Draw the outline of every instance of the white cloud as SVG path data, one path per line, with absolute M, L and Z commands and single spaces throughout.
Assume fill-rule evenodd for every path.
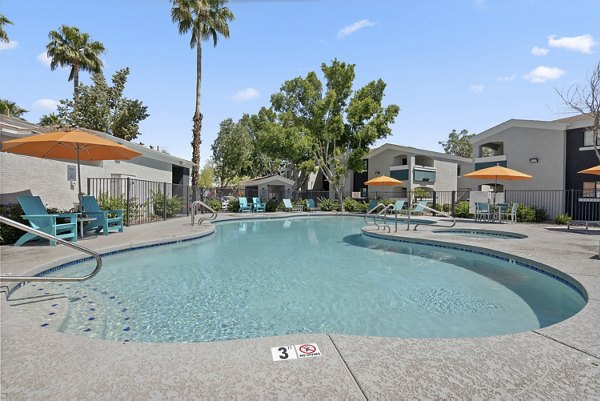
M 592 48 L 598 45 L 598 42 L 589 34 L 588 34 L 578 36 L 557 38 L 555 35 L 550 35 L 548 38 L 548 44 L 550 47 L 563 48 L 571 51 L 575 51 L 584 53 L 589 54 L 593 53 Z
M 538 66 L 527 74 L 523 76 L 523 79 L 528 80 L 533 83 L 545 83 L 546 81 L 558 79 L 567 72 L 557 67 Z
M 46 52 L 44 51 L 37 56 L 37 60 L 47 67 L 50 67 L 51 61 L 52 60 L 48 57 Z
M 548 54 L 549 50 L 550 49 L 545 48 L 541 48 L 536 46 L 532 48 L 531 53 L 532 55 L 539 56 L 544 56 Z
M 507 82 L 514 81 L 516 77 L 517 76 L 513 74 L 513 75 L 498 77 L 498 81 L 505 82 Z
M 354 23 L 343 28 L 338 31 L 337 39 L 342 39 L 352 34 L 361 29 L 368 27 L 374 26 L 377 24 L 367 19 L 363 19 Z
M 477 85 L 472 85 L 470 88 L 471 91 L 476 93 L 480 93 L 484 91 L 485 89 L 485 85 L 481 84 L 475 84 Z
M 246 88 L 246 89 L 236 92 L 231 98 L 235 101 L 239 102 L 248 101 L 258 97 L 260 94 L 260 92 L 254 88 Z
M 53 99 L 44 98 L 36 100 L 33 104 L 33 107 L 36 109 L 50 111 L 55 111 L 59 102 Z
M 0 42 L 0 51 L 7 50 L 11 50 L 16 48 L 17 46 L 18 48 L 18 41 L 9 41 L 8 43 L 2 42 Z

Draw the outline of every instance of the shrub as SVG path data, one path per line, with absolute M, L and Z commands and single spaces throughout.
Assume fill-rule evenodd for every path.
M 14 244 L 25 232 L 17 228 L 4 224 L 0 224 L 0 245 Z M 29 226 L 29 223 L 25 220 L 20 217 L 24 214 L 24 212 L 19 204 L 11 204 L 7 205 L 0 205 L 0 215 L 7 218 L 12 220 L 23 224 Z
M 352 212 L 366 212 L 368 205 L 364 202 L 359 201 L 351 198 L 345 198 L 343 202 L 344 208 L 345 211 Z
M 232 199 L 228 202 L 227 211 L 232 212 L 238 212 L 240 208 L 240 206 L 239 199 L 237 198 L 233 199 Z
M 133 197 L 127 203 L 125 195 L 117 197 L 110 197 L 108 193 L 103 193 L 96 196 L 100 209 L 105 210 L 111 210 L 120 209 L 124 210 L 123 219 L 124 222 L 135 221 L 139 215 L 141 210 L 145 208 L 148 204 L 148 201 L 138 205 L 137 198 Z M 110 217 L 116 217 L 116 214 L 109 214 Z
M 533 206 L 529 206 L 521 204 L 518 205 L 517 212 L 517 221 L 522 222 L 542 222 L 546 220 L 546 213 L 545 209 L 537 209 Z
M 266 209 L 265 207 L 266 212 L 274 212 L 278 210 L 276 209 L 280 209 L 283 210 L 283 202 L 279 202 L 279 201 L 275 199 L 270 199 L 266 204 Z
M 166 198 L 166 217 L 169 218 L 181 213 L 183 205 L 183 198 L 176 195 Z M 153 194 L 153 200 L 154 211 L 155 215 L 161 217 L 165 215 L 165 198 L 161 192 L 156 192 L 158 193 Z
M 455 217 L 464 218 L 469 218 L 473 217 L 469 210 L 469 202 L 465 201 L 462 201 L 458 202 L 455 208 Z
M 451 204 L 447 204 L 447 203 L 442 205 L 442 211 L 448 213 L 451 211 Z
M 565 225 L 569 223 L 572 219 L 571 218 L 568 214 L 560 214 L 556 216 L 554 220 L 554 223 L 558 225 Z
M 339 210 L 339 202 L 336 200 L 334 200 L 326 198 L 319 198 L 319 204 L 321 211 L 335 211 Z
M 221 209 L 221 202 L 217 199 L 207 199 L 205 202 L 208 206 L 212 208 L 213 210 L 218 211 Z

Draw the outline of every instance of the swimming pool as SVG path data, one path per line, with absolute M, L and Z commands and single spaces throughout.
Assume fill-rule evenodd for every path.
M 520 239 L 527 238 L 527 235 L 516 233 L 503 231 L 487 230 L 477 229 L 460 228 L 454 229 L 433 230 L 434 233 L 439 234 L 449 235 L 462 236 L 473 238 L 483 239 L 487 238 L 514 239 Z
M 90 281 L 76 284 L 30 284 L 28 290 L 33 291 L 65 293 L 68 297 L 31 312 L 41 326 L 67 333 L 123 341 L 166 342 L 212 341 L 300 333 L 338 333 L 360 335 L 404 337 L 460 337 L 483 336 L 520 332 L 547 326 L 570 317 L 585 305 L 585 298 L 572 287 L 556 279 L 519 265 L 488 256 L 433 247 L 367 238 L 361 234 L 363 219 L 354 217 L 315 217 L 278 220 L 237 221 L 219 224 L 215 234 L 203 239 L 106 257 L 102 272 Z M 67 310 L 65 320 L 53 318 L 61 307 Z M 81 265 L 66 268 L 80 271 Z

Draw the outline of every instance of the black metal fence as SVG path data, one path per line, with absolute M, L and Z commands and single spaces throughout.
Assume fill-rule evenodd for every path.
M 125 209 L 124 220 L 127 225 L 139 224 L 181 216 L 189 215 L 192 202 L 198 198 L 205 201 L 215 199 L 220 202 L 224 196 L 233 196 L 260 197 L 264 202 L 275 199 L 280 201 L 286 197 L 295 201 L 302 199 L 315 199 L 318 205 L 319 199 L 335 197 L 328 191 L 285 191 L 274 192 L 251 190 L 238 190 L 226 188 L 196 188 L 172 183 L 148 181 L 131 178 L 90 178 L 87 182 L 87 193 L 96 197 L 102 208 L 109 209 Z M 504 202 L 521 204 L 543 210 L 547 220 L 554 219 L 557 215 L 566 214 L 574 220 L 600 221 L 600 195 L 594 191 L 572 190 L 505 190 L 504 195 Z M 345 193 L 344 198 L 351 198 L 367 202 L 373 199 L 403 199 L 412 201 L 427 200 L 430 206 L 454 213 L 457 204 L 462 201 L 469 201 L 469 190 L 447 191 L 394 191 L 393 190 L 370 190 L 367 197 L 361 197 L 359 193 Z

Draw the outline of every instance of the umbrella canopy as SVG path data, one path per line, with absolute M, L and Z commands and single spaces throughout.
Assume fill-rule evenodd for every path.
M 587 174 L 600 175 L 600 165 L 593 167 L 579 171 L 578 173 L 583 174 Z
M 129 160 L 142 154 L 116 142 L 79 130 L 67 130 L 41 134 L 6 141 L 2 143 L 2 151 L 12 153 L 42 158 L 70 160 L 77 160 L 79 189 L 79 197 L 81 192 L 80 160 L 92 161 L 107 160 Z
M 495 180 L 494 189 L 494 204 L 496 200 L 497 185 L 498 180 L 529 180 L 533 178 L 532 176 L 521 172 L 497 165 L 472 172 L 464 175 L 464 177 L 470 178 L 485 179 L 491 179 Z
M 399 180 L 383 175 L 364 182 L 365 185 L 380 186 L 397 186 L 403 184 L 403 182 Z

